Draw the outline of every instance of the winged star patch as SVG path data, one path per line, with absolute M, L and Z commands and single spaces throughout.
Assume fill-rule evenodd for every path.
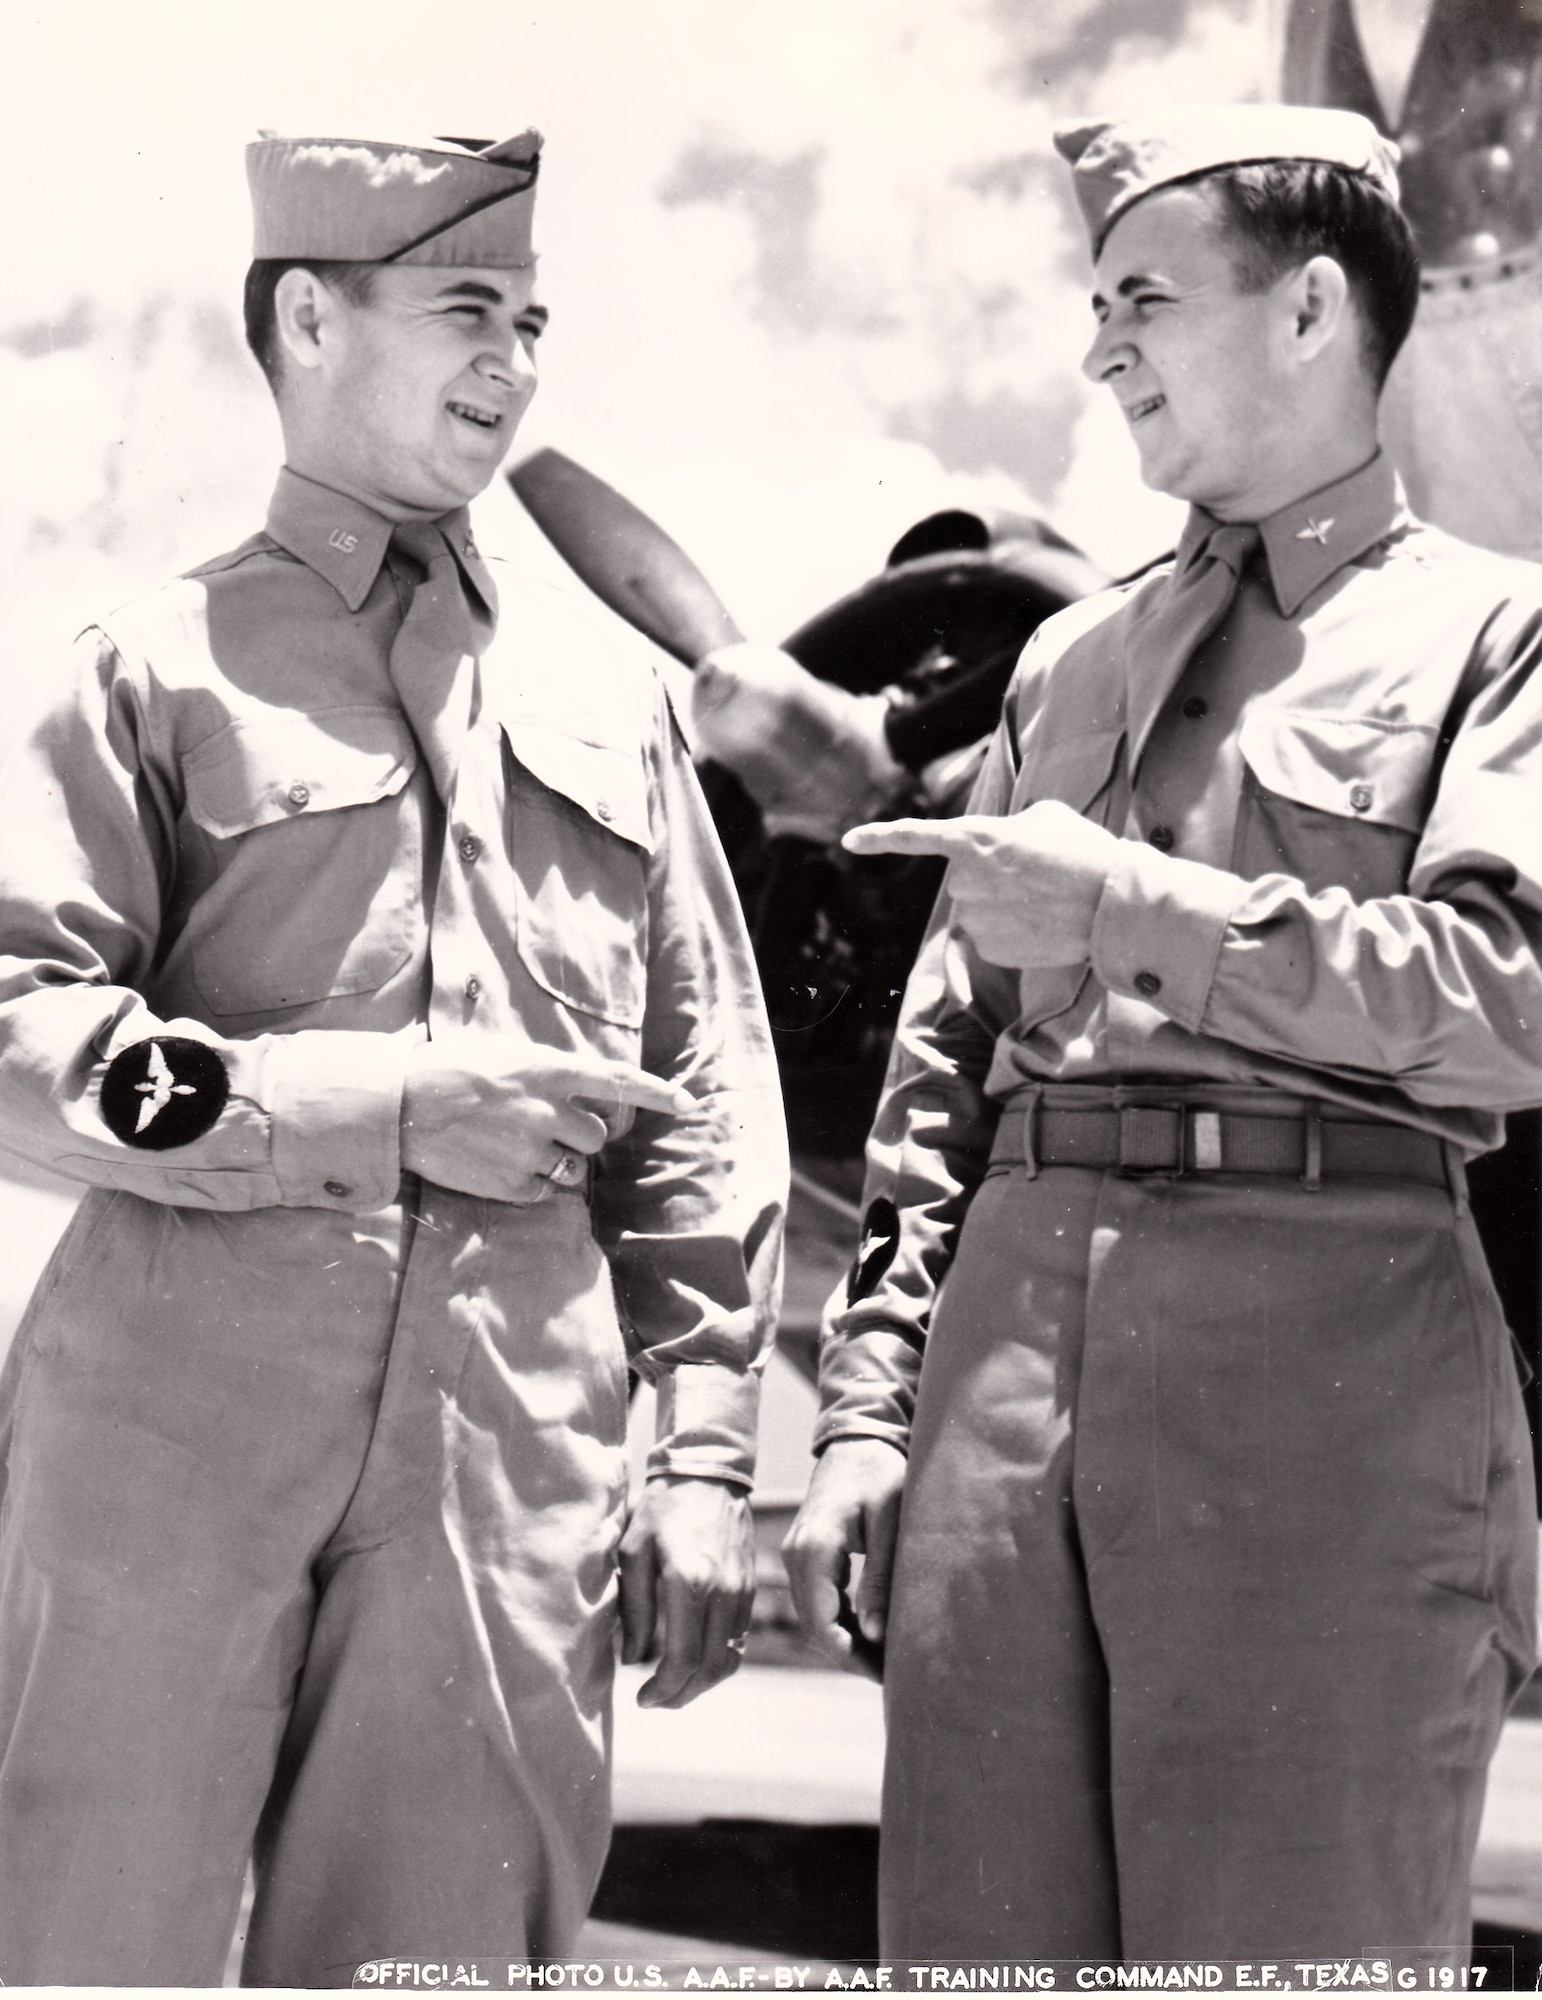
M 864 1218 L 862 1236 L 847 1285 L 847 1302 L 850 1306 L 873 1292 L 893 1261 L 899 1244 L 900 1220 L 895 1204 L 885 1196 L 872 1201 Z
M 101 1083 L 101 1115 L 114 1135 L 129 1146 L 161 1151 L 193 1142 L 215 1125 L 229 1098 L 229 1078 L 221 1055 L 201 1042 L 182 1037 L 157 1036 L 124 1049 L 110 1063 Z

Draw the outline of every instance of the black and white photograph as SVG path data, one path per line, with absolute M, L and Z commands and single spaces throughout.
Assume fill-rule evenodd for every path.
M 1538 1616 L 1542 1376 L 1542 0 L 470 0 L 438 13 L 395 0 L 60 0 L 7 13 L 0 439 L 0 1985 L 550 1993 L 1542 1991 L 1542 1700 Z

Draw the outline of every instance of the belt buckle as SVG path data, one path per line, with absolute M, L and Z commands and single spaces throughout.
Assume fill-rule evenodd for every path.
M 1182 1178 L 1185 1173 L 1185 1114 L 1182 1106 L 1146 1105 L 1120 1105 L 1119 1110 L 1119 1155 L 1115 1172 L 1123 1178 Z
M 1192 1153 L 1194 1170 L 1200 1172 L 1220 1171 L 1224 1164 L 1221 1117 L 1220 1111 L 1212 1109 L 1195 1109 L 1192 1114 Z

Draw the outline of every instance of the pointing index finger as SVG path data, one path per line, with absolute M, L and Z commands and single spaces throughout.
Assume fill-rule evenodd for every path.
M 568 1067 L 567 1086 L 571 1097 L 604 1103 L 618 1103 L 677 1116 L 687 1115 L 696 1109 L 696 1099 L 684 1087 L 627 1063 L 618 1061 L 586 1062 L 576 1057 Z
M 914 818 L 901 818 L 890 821 L 865 824 L 848 830 L 841 841 L 844 848 L 856 854 L 877 854 L 934 855 L 952 859 L 971 853 L 976 846 L 972 818 L 959 818 L 943 821 Z

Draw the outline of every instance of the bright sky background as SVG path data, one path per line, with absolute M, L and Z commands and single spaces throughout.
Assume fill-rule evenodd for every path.
M 398 137 L 442 131 L 502 136 L 533 121 L 549 135 L 538 222 L 553 326 L 542 349 L 543 385 L 521 445 L 560 444 L 668 524 L 756 634 L 773 638 L 874 571 L 900 530 L 932 507 L 974 497 L 1041 505 L 1113 569 L 1144 559 L 1171 540 L 1173 511 L 1140 489 L 1122 427 L 1075 373 L 1089 330 L 1086 262 L 1048 132 L 1058 117 L 1163 98 L 1260 94 L 1270 82 L 1261 0 L 469 0 L 440 11 L 398 0 L 51 0 L 7 7 L 5 118 L 0 119 L 7 285 L 0 307 L 0 423 L 9 474 L 0 497 L 0 579 L 12 611 L 0 673 L 31 675 L 33 650 L 131 588 L 231 544 L 260 522 L 278 444 L 264 392 L 233 331 L 249 230 L 241 147 L 257 128 Z M 511 547 L 529 533 L 512 501 L 492 501 Z

